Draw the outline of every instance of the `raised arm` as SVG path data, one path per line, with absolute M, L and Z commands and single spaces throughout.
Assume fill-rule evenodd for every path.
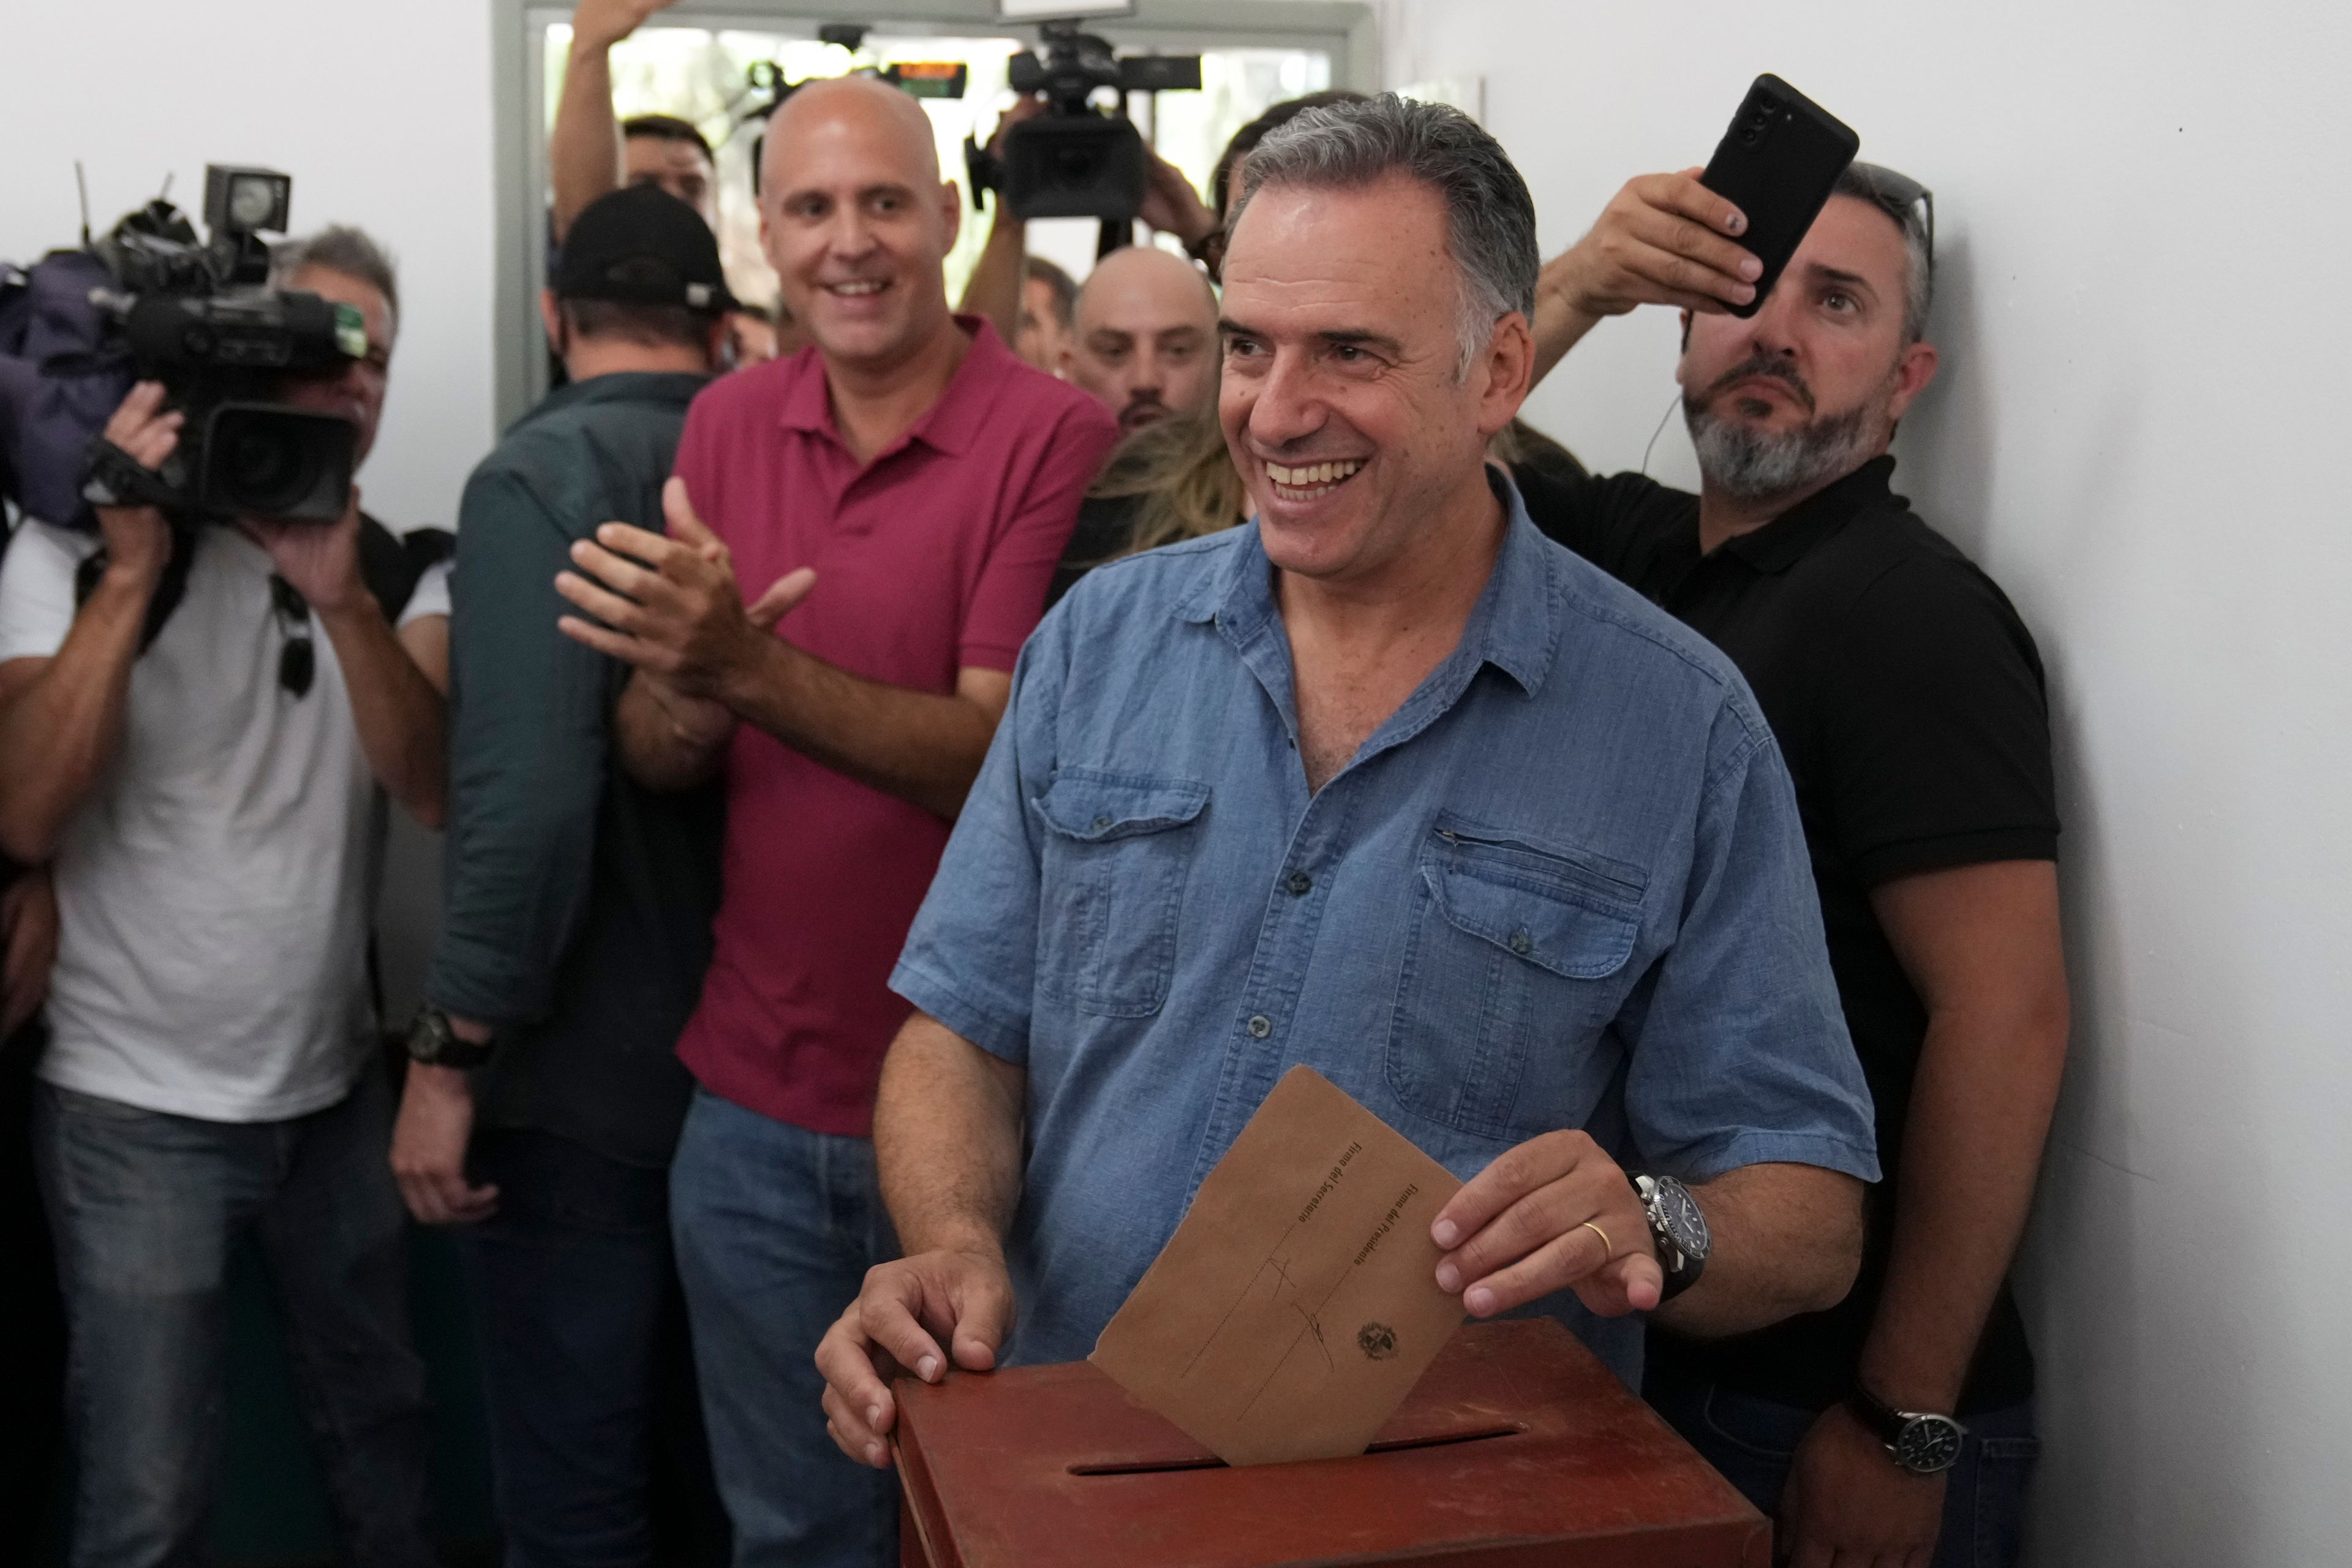
M 130 683 L 148 609 L 172 553 L 171 531 L 162 514 L 150 507 L 99 509 L 108 563 L 94 590 L 73 615 L 70 627 L 54 657 L 16 658 L 0 667 L 0 849 L 26 865 L 47 861 L 67 820 L 94 789 L 120 750 L 127 721 Z M 160 413 L 163 388 L 151 382 L 135 387 L 105 427 L 106 438 L 144 467 L 156 468 L 175 449 L 182 416 Z
M 1590 231 L 1574 246 L 1544 266 L 1538 279 L 1533 331 L 1536 342 L 1535 380 L 1539 382 L 1604 316 L 1623 314 L 1646 302 L 1686 310 L 1721 314 L 1727 304 L 1744 304 L 1755 296 L 1751 279 L 1760 275 L 1761 262 L 1730 238 L 1745 232 L 1746 219 L 1732 204 L 1698 184 L 1695 170 L 1636 176 L 1612 198 Z
M 676 0 L 582 0 L 574 14 L 564 80 L 548 144 L 553 198 L 552 225 L 559 244 L 578 215 L 598 197 L 620 187 L 623 177 L 622 133 L 613 106 L 609 51 L 653 15 Z
M 815 1359 L 827 1382 L 824 1403 L 834 1440 L 852 1458 L 878 1468 L 888 1463 L 886 1437 L 896 1421 L 888 1379 L 901 1367 L 935 1383 L 950 1363 L 972 1372 L 991 1369 L 1014 1319 L 1015 1303 L 1002 1246 L 1020 1193 L 1025 1068 L 996 1057 L 919 1011 L 903 1026 L 886 1058 L 876 1105 L 874 1133 L 882 1191 L 905 1257 L 869 1271 L 861 1293 L 825 1336 Z
M 990 233 L 958 305 L 960 312 L 985 316 L 1008 345 L 1016 341 L 1024 280 L 1025 224 L 1013 214 L 1001 190 L 996 194 Z M 989 152 L 1001 160 L 1011 127 L 1042 112 L 1045 105 L 1039 97 L 1018 98 L 1001 117 L 989 143 Z

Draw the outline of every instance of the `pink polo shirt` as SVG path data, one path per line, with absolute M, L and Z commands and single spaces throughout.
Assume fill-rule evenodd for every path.
M 1035 622 L 1081 500 L 1118 437 L 1116 419 L 1094 398 L 1018 361 L 983 321 L 958 317 L 972 345 L 938 403 L 898 441 L 861 467 L 837 435 L 823 363 L 815 349 L 717 380 L 692 403 L 675 463 L 699 516 L 726 542 L 747 599 L 793 569 L 814 567 L 814 590 L 777 628 L 793 645 L 865 679 L 944 695 L 965 666 L 1008 671 Z M 747 1109 L 820 1132 L 867 1135 L 881 1057 L 909 1009 L 886 984 L 949 837 L 949 821 L 835 772 L 745 724 L 728 756 L 724 887 L 710 969 L 678 1050 L 707 1089 Z

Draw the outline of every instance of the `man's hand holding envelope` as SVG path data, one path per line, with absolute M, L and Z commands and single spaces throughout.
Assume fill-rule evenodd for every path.
M 1152 1406 L 1234 1462 L 1360 1450 L 1465 1312 L 1484 1319 L 1567 1288 L 1603 1317 L 1655 1307 L 1664 1283 L 1645 1216 L 1625 1173 L 1583 1131 L 1549 1132 L 1510 1149 L 1464 1185 L 1318 1074 L 1293 1068 L 1203 1184 L 1178 1233 L 1103 1336 L 1094 1359 Z M 896 1412 L 887 1382 L 902 1369 L 934 1383 L 953 1366 L 990 1371 L 1015 1315 L 1011 1286 L 996 1232 L 973 1224 L 927 1239 L 947 1242 L 877 1268 L 818 1349 L 829 1429 L 843 1450 L 866 1465 L 887 1466 Z

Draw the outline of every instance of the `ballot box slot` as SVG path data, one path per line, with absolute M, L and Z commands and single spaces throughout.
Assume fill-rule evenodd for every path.
M 1227 1468 L 1223 1461 L 1206 1454 L 1159 1458 L 1072 1464 L 1066 1468 L 1069 1474 L 1085 1477 L 1135 1475 Z M 1367 1454 L 1381 1454 L 1454 1446 L 1519 1435 L 1530 1430 L 1525 1423 L 1508 1422 L 1465 1430 L 1375 1441 L 1366 1449 Z

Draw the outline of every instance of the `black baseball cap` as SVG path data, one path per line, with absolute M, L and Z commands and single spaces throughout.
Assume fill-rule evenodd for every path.
M 678 306 L 716 315 L 736 306 L 728 289 L 716 237 L 698 213 L 658 186 L 647 184 L 628 186 L 598 198 L 579 214 L 562 241 L 552 286 L 557 298 Z

